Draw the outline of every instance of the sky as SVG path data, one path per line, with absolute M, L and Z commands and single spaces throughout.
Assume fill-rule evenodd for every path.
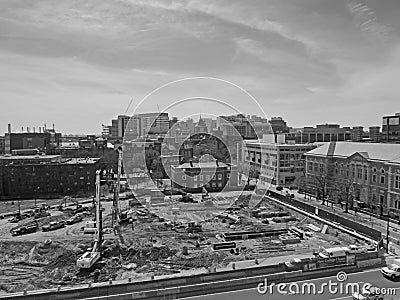
M 344 126 L 367 126 L 381 125 L 382 116 L 399 112 L 400 79 L 400 0 L 190 0 L 184 1 L 172 0 L 0 0 L 0 134 L 7 130 L 7 124 L 11 123 L 15 132 L 27 127 L 54 126 L 63 133 L 101 133 L 101 124 L 109 124 L 118 114 L 144 112 L 168 111 L 172 115 L 182 118 L 198 114 L 213 115 L 234 113 L 255 114 L 267 117 L 282 116 L 291 127 L 313 126 L 324 123 L 335 123 Z

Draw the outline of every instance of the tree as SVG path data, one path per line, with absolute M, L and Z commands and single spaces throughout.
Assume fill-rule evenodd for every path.
M 345 203 L 345 210 L 343 210 L 347 213 L 349 209 L 353 209 L 353 195 L 355 190 L 358 186 L 358 184 L 351 179 L 349 178 L 345 178 L 343 179 L 338 181 L 335 185 L 335 190 L 336 198 L 338 199 L 339 203 Z
M 328 183 L 328 179 L 327 175 L 323 174 L 319 175 L 314 177 L 315 181 L 315 185 L 317 194 L 317 197 L 320 197 L 322 201 L 322 205 L 324 205 L 326 200 Z

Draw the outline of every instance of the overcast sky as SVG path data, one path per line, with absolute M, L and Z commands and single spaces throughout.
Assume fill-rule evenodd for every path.
M 101 123 L 105 124 L 118 114 L 124 113 L 133 97 L 134 102 L 128 112 L 132 112 L 138 101 L 154 89 L 171 81 L 193 76 L 210 76 L 230 81 L 251 93 L 261 105 L 267 117 L 283 116 L 292 127 L 311 126 L 321 123 L 338 123 L 344 126 L 361 125 L 365 126 L 380 125 L 382 116 L 400 112 L 400 42 L 400 0 L 230 0 L 166 1 L 144 0 L 70 0 L 66 1 L 48 0 L 0 0 L 0 133 L 6 132 L 7 123 L 12 123 L 14 130 L 20 131 L 22 126 L 39 127 L 46 123 L 64 133 L 97 133 L 101 131 Z M 222 99 L 247 114 L 260 114 L 261 110 L 254 105 L 244 105 L 251 99 L 221 82 L 211 88 L 204 82 L 194 88 L 186 81 L 147 100 L 143 111 L 163 110 L 170 103 L 186 97 L 201 96 Z M 196 113 L 225 113 L 197 100 L 196 105 L 174 107 L 173 114 L 183 117 Z

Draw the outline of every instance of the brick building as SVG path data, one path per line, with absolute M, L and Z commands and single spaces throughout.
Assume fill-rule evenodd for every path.
M 95 189 L 95 171 L 100 168 L 100 159 L 96 158 L 89 158 L 85 159 L 73 158 L 66 159 L 58 155 L 36 155 L 16 156 L 4 155 L 0 157 L 0 199 L 16 199 L 14 198 L 26 199 L 38 197 L 55 197 L 67 195 L 89 195 L 94 193 Z
M 196 163 L 192 162 L 182 164 L 178 166 L 171 166 L 171 174 L 174 186 L 190 192 L 201 192 L 204 187 L 207 191 L 216 192 L 226 189 L 235 189 L 238 185 L 238 173 L 237 166 L 216 161 L 211 162 L 200 162 Z
M 350 208 L 355 205 L 365 205 L 370 208 L 372 212 L 379 214 L 386 213 L 389 209 L 395 216 L 400 217 L 400 145 L 392 144 L 363 143 L 351 142 L 330 142 L 305 154 L 306 158 L 306 176 L 308 180 L 307 185 L 308 191 L 320 197 L 323 196 L 337 202 L 344 201 L 348 203 Z

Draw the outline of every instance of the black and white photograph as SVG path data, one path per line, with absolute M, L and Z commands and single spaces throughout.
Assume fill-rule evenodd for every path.
M 400 0 L 0 0 L 0 299 L 31 300 L 173 300 L 286 300 L 399 300 L 400 293 Z

